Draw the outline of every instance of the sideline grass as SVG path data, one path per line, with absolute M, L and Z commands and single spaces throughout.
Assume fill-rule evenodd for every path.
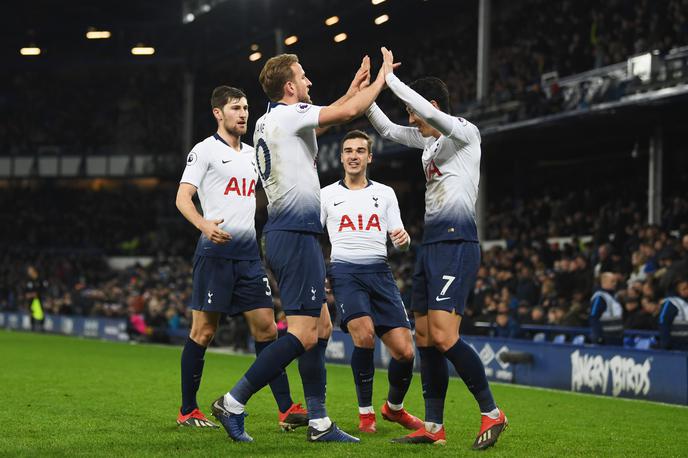
M 123 344 L 50 335 L 0 331 L 0 385 L 3 395 L 0 405 L 0 456 L 257 456 L 274 455 L 308 457 L 417 455 L 430 456 L 475 456 L 470 447 L 479 426 L 478 409 L 460 379 L 450 381 L 445 417 L 448 443 L 446 447 L 410 446 L 389 443 L 389 439 L 405 434 L 401 428 L 378 417 L 378 434 L 363 436 L 361 445 L 307 444 L 303 428 L 291 433 L 279 433 L 275 403 L 268 388 L 257 394 L 248 405 L 247 429 L 257 441 L 251 444 L 232 444 L 223 430 L 197 431 L 176 428 L 175 421 L 179 400 L 179 366 L 180 348 Z M 688 408 L 502 385 L 494 385 L 495 397 L 508 415 L 511 425 L 495 448 L 486 452 L 491 456 L 686 456 L 688 452 Z M 211 401 L 232 386 L 254 358 L 208 353 L 199 399 L 202 409 L 208 414 Z M 328 369 L 328 412 L 345 431 L 356 433 L 357 410 L 351 373 L 349 367 L 330 365 Z M 423 411 L 419 377 L 415 376 L 406 403 L 407 409 L 422 417 Z M 378 413 L 386 392 L 386 372 L 377 372 L 375 384 L 375 406 Z M 296 364 L 289 367 L 292 395 L 297 402 L 303 400 Z

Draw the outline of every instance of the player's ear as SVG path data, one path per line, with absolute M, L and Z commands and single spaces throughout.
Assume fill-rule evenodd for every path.
M 295 93 L 294 83 L 291 81 L 287 81 L 284 86 L 283 90 L 284 96 L 296 94 Z
M 368 158 L 367 162 L 369 165 L 372 161 L 372 158 L 373 156 L 371 152 L 368 153 Z
M 212 109 L 212 111 L 214 116 L 217 121 L 221 121 L 223 116 L 222 111 L 222 110 L 216 107 Z

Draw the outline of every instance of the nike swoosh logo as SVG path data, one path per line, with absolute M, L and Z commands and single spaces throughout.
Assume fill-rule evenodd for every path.
M 327 430 L 323 432 L 318 433 L 320 434 L 315 434 L 311 435 L 311 439 L 314 440 L 316 440 L 322 437 L 330 432 L 331 431 Z
M 447 297 L 441 298 L 440 296 L 436 296 L 436 301 L 438 301 L 438 302 L 447 300 L 451 299 L 451 297 Z
M 225 160 L 227 161 L 223 160 L 222 159 L 222 163 L 225 164 L 231 162 L 231 160 Z
M 334 206 L 337 206 L 345 202 L 346 201 L 342 201 L 340 202 L 334 203 Z

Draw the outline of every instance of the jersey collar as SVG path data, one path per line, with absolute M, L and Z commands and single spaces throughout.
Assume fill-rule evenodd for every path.
M 267 111 L 270 112 L 271 110 L 272 109 L 280 105 L 286 106 L 286 104 L 281 102 L 272 102 L 272 101 L 268 103 L 268 107 Z
M 226 145 L 228 147 L 232 149 L 233 149 L 217 132 L 213 134 L 213 138 L 214 138 L 219 141 Z M 240 140 L 240 150 L 243 149 L 243 145 Z
M 340 179 L 338 184 L 347 189 L 349 189 L 346 185 L 343 179 Z M 367 179 L 367 183 L 368 182 L 365 188 L 364 189 L 368 187 L 372 186 L 372 181 L 369 179 Z

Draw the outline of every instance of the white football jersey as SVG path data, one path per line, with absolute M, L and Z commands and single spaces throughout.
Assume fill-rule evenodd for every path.
M 203 256 L 225 257 L 229 259 L 250 260 L 259 259 L 255 227 L 255 215 L 256 203 L 255 192 L 258 176 L 255 160 L 255 150 L 250 146 L 241 142 L 241 151 L 237 151 L 229 146 L 217 133 L 194 146 L 187 157 L 186 166 L 180 182 L 191 184 L 197 188 L 204 218 L 209 220 L 224 219 L 219 227 L 231 234 L 232 238 L 227 244 L 215 244 L 202 234 L 197 245 L 196 254 Z
M 280 230 L 301 231 L 319 233 L 323 231 L 320 221 L 320 184 L 317 172 L 317 157 L 318 149 L 315 132 L 321 107 L 303 103 L 288 105 L 280 103 L 270 103 L 267 111 L 256 123 L 254 135 L 254 143 L 259 174 L 268 200 L 268 221 L 263 231 Z
M 445 240 L 453 240 L 478 241 L 475 206 L 477 200 L 480 174 L 481 138 L 478 128 L 463 118 L 453 117 L 434 108 L 430 103 L 402 82 L 393 73 L 386 76 L 388 87 L 406 104 L 430 124 L 435 126 L 442 134 L 439 138 L 423 137 L 417 127 L 396 126 L 374 103 L 369 109 L 367 115 L 374 127 L 383 137 L 411 147 L 423 149 L 422 164 L 426 181 L 425 204 L 425 219 L 423 243 L 432 243 Z
M 389 231 L 403 227 L 398 203 L 394 190 L 390 187 L 370 180 L 366 188 L 355 190 L 349 190 L 341 180 L 321 189 L 321 222 L 327 229 L 332 247 L 331 256 L 331 263 L 349 263 L 363 265 L 387 263 L 387 239 Z
M 424 242 L 429 243 L 444 240 L 459 239 L 469 241 L 478 241 L 475 207 L 479 186 L 481 153 L 479 132 L 477 127 L 462 118 L 454 118 L 454 131 L 448 136 L 441 135 L 438 139 L 432 138 L 426 141 L 422 156 L 422 164 L 426 180 Z

